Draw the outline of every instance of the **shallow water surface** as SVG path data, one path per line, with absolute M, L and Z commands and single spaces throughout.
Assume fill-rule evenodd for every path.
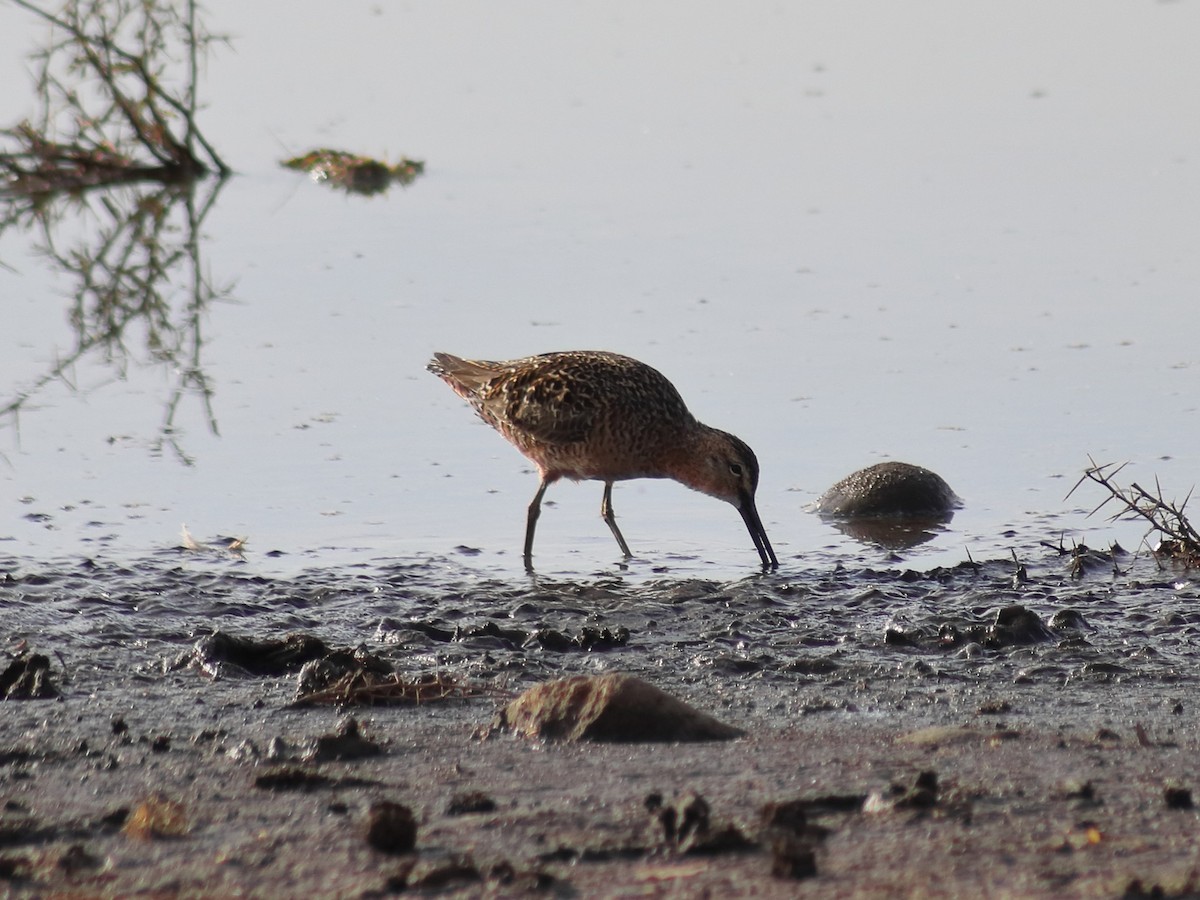
M 936 469 L 966 504 L 935 539 L 902 554 L 906 565 L 926 569 L 1027 551 L 1041 539 L 1137 546 L 1143 528 L 1084 517 L 1103 497 L 1087 490 L 1063 499 L 1087 461 L 1131 460 L 1128 476 L 1183 497 L 1196 479 L 1195 320 L 1198 103 L 1192 5 L 1011 4 L 985 12 L 941 3 L 804 7 L 584 3 L 568 13 L 553 4 L 348 6 L 335 22 L 221 2 L 208 5 L 209 27 L 234 41 L 206 63 L 202 127 L 239 174 L 221 188 L 198 228 L 198 272 L 217 295 L 189 314 L 186 270 L 173 273 L 176 354 L 165 356 L 144 322 L 57 372 L 80 338 L 68 315 L 76 281 L 37 252 L 38 236 L 6 232 L 1 243 L 0 388 L 29 398 L 0 424 L 0 539 L 17 560 L 99 559 L 118 566 L 179 545 L 182 524 L 199 539 L 246 537 L 249 569 L 292 578 L 311 568 L 450 559 L 523 585 L 519 551 L 525 510 L 537 482 L 524 461 L 423 368 L 434 349 L 497 359 L 553 349 L 596 347 L 631 353 L 666 372 L 701 419 L 745 438 L 763 463 L 759 508 L 788 578 L 889 562 L 890 554 L 847 537 L 804 508 L 850 470 L 890 458 Z M 620 484 L 614 502 L 642 574 L 726 581 L 754 573 L 755 555 L 735 511 L 666 482 Z M 538 533 L 538 566 L 554 577 L 624 576 L 599 516 L 599 485 L 555 485 Z M 370 199 L 344 195 L 277 167 L 280 159 L 326 143 L 365 153 L 426 159 L 427 173 L 408 188 Z M 107 216 L 100 205 L 58 223 L 58 246 L 94 241 Z M 0 11 L 5 48 L 33 50 L 43 31 L 12 7 Z M 14 88 L 0 102 L 6 122 L 28 113 L 34 98 Z M 7 82 L 26 83 L 11 53 Z

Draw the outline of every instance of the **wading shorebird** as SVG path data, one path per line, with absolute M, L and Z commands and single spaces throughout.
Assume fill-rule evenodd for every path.
M 752 449 L 737 437 L 702 424 L 689 411 L 675 387 L 657 370 L 632 358 L 602 351 L 571 351 L 550 353 L 509 361 L 468 360 L 438 352 L 427 367 L 474 407 L 478 414 L 539 468 L 540 485 L 528 508 L 523 561 L 530 572 L 535 529 L 546 488 L 561 478 L 604 481 L 601 514 L 626 558 L 633 556 L 614 519 L 611 496 L 614 481 L 638 478 L 668 478 L 734 505 L 742 515 L 766 571 L 779 565 L 754 503 L 760 468 Z

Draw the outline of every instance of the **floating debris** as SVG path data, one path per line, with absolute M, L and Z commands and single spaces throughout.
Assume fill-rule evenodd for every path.
M 204 544 L 193 537 L 185 523 L 181 528 L 179 549 L 187 552 L 216 555 L 226 555 L 239 559 L 244 559 L 244 551 L 249 538 L 241 537 L 218 536 Z
M 394 182 L 405 188 L 424 172 L 425 162 L 404 157 L 397 163 L 390 165 L 368 157 L 337 150 L 322 148 L 294 158 L 282 161 L 281 165 L 286 168 L 307 172 L 314 181 L 329 184 L 351 193 L 370 195 L 385 192 Z

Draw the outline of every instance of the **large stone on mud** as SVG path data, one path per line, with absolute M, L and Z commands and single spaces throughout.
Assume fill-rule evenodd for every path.
M 742 736 L 744 732 L 719 721 L 643 680 L 627 674 L 611 673 L 598 676 L 575 676 L 543 683 L 524 692 L 503 710 L 498 724 L 526 737 L 565 741 L 636 742 L 669 742 L 726 740 Z

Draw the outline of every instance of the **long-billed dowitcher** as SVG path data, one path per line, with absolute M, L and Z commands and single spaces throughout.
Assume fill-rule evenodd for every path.
M 755 497 L 760 468 L 752 449 L 737 437 L 702 424 L 690 413 L 676 388 L 658 371 L 632 358 L 602 351 L 572 351 L 551 353 L 508 361 L 469 360 L 438 352 L 427 367 L 474 407 L 478 414 L 539 468 L 540 485 L 528 508 L 524 550 L 525 568 L 532 570 L 532 553 L 535 529 L 546 488 L 562 477 L 604 481 L 601 515 L 627 558 L 632 555 L 614 517 L 611 495 L 614 481 L 638 478 L 669 478 L 737 507 L 760 555 L 764 570 L 778 568 L 778 562 L 756 508 Z

